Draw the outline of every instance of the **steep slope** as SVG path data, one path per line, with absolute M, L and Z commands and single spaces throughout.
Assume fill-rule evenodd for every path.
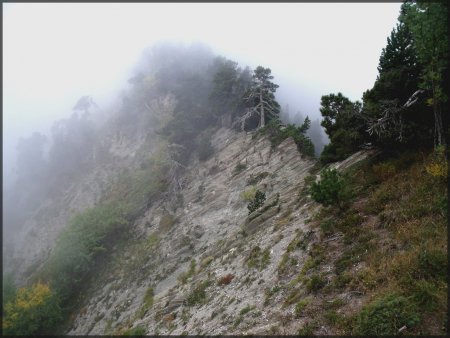
M 212 143 L 216 150 L 214 156 L 204 163 L 195 163 L 188 169 L 182 196 L 182 207 L 172 211 L 167 203 L 161 202 L 150 208 L 144 217 L 138 220 L 134 243 L 120 250 L 111 266 L 106 269 L 92 290 L 94 294 L 74 322 L 69 334 L 88 334 L 119 333 L 131 326 L 144 326 L 147 333 L 168 333 L 179 334 L 185 331 L 192 333 L 199 332 L 212 334 L 242 332 L 251 325 L 253 332 L 268 332 L 268 323 L 275 326 L 274 316 L 283 314 L 280 306 L 264 308 L 265 291 L 276 286 L 278 265 L 287 246 L 298 234 L 308 232 L 306 207 L 299 204 L 299 193 L 309 169 L 314 165 L 314 161 L 302 157 L 292 139 L 287 139 L 274 150 L 265 136 L 253 140 L 252 133 L 236 133 L 227 129 L 221 129 L 213 136 Z M 265 191 L 267 198 L 263 207 L 248 216 L 247 203 L 241 196 L 242 192 L 251 188 L 249 183 L 256 183 L 259 190 Z M 145 293 L 150 287 L 154 292 L 154 304 L 145 310 Z M 244 308 L 253 313 L 244 321 Z
M 91 170 L 83 172 L 76 180 L 72 180 L 68 186 L 59 188 L 58 193 L 41 201 L 39 205 L 21 227 L 11 235 L 5 236 L 4 247 L 4 269 L 12 271 L 19 286 L 25 284 L 32 274 L 38 270 L 49 256 L 57 238 L 61 232 L 75 215 L 82 212 L 98 203 L 107 191 L 117 180 L 119 175 L 125 170 L 134 170 L 139 167 L 140 163 L 146 159 L 146 155 L 152 152 L 154 143 L 147 141 L 154 135 L 152 130 L 139 130 L 132 135 L 125 135 L 112 117 L 107 125 L 98 131 L 101 142 L 99 149 Z M 28 192 L 23 191 L 24 196 Z

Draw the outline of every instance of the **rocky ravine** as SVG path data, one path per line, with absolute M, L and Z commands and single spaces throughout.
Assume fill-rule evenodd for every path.
M 305 177 L 315 162 L 301 155 L 292 139 L 287 139 L 275 149 L 271 149 L 270 141 L 263 137 L 252 139 L 252 133 L 244 134 L 221 128 L 214 136 L 212 142 L 216 150 L 215 155 L 206 162 L 193 164 L 187 171 L 186 183 L 182 193 L 183 206 L 172 211 L 164 201 L 151 207 L 136 225 L 135 245 L 128 245 L 111 257 L 113 263 L 102 271 L 91 289 L 92 294 L 74 321 L 68 334 L 98 334 L 119 333 L 136 326 L 144 327 L 147 334 L 163 334 L 200 333 L 204 334 L 271 333 L 277 325 L 287 332 L 296 332 L 302 320 L 286 325 L 284 318 L 293 308 L 282 308 L 282 302 L 276 301 L 281 294 L 275 294 L 268 305 L 267 292 L 283 282 L 276 272 L 288 245 L 298 235 L 308 233 L 309 238 L 314 236 L 305 221 L 309 217 L 307 210 L 312 205 L 302 205 L 299 196 Z M 252 187 L 247 183 L 254 183 L 267 194 L 263 207 L 248 216 L 247 203 L 240 194 Z M 146 309 L 144 298 L 149 287 L 154 290 L 154 304 Z M 296 264 L 300 270 L 305 251 L 298 250 Z M 186 272 L 185 283 L 177 277 Z M 190 267 L 195 259 L 195 268 Z

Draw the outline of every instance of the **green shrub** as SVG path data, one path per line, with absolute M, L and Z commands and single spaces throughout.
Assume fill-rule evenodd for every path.
M 416 273 L 417 277 L 421 277 L 427 279 L 440 279 L 445 280 L 447 275 L 448 257 L 446 253 L 437 249 L 431 250 L 424 249 L 420 252 L 419 257 L 419 262 L 418 267 Z
M 306 117 L 304 123 L 298 127 L 293 124 L 288 124 L 287 126 L 281 127 L 282 125 L 281 121 L 277 119 L 272 120 L 263 128 L 261 132 L 269 135 L 272 147 L 274 148 L 280 144 L 285 140 L 290 137 L 292 137 L 297 146 L 299 152 L 305 155 L 313 157 L 315 153 L 314 145 L 310 138 L 306 134 L 306 133 L 310 126 L 310 121 L 308 117 Z
M 3 334 L 8 335 L 24 335 L 28 336 L 38 334 L 49 334 L 54 327 L 62 318 L 62 314 L 58 297 L 53 293 L 47 284 L 37 283 L 28 288 L 22 288 L 18 289 L 14 299 L 9 301 L 5 306 L 5 313 L 2 324 Z
M 405 325 L 409 328 L 420 322 L 419 311 L 414 302 L 407 298 L 397 293 L 393 293 L 371 302 L 363 307 L 357 318 L 357 333 L 365 335 L 391 335 L 398 334 L 398 330 Z
M 261 207 L 263 205 L 266 198 L 265 193 L 258 190 L 255 192 L 255 196 L 253 200 L 251 201 L 250 202 L 247 207 L 249 211 L 249 214 Z
M 294 311 L 295 315 L 297 318 L 300 317 L 303 311 L 308 304 L 310 302 L 306 299 L 302 299 L 304 300 L 300 300 L 296 305 Z
M 64 300 L 77 289 L 82 283 L 84 277 L 91 272 L 99 255 L 107 251 L 107 247 L 121 236 L 124 226 L 128 223 L 124 217 L 123 209 L 118 205 L 100 205 L 89 209 L 75 216 L 57 239 L 55 247 L 49 260 L 44 269 L 44 273 L 58 290 Z
M 334 224 L 333 220 L 329 219 L 320 224 L 320 228 L 324 235 L 328 236 L 334 232 Z
M 321 173 L 321 177 L 320 181 L 313 183 L 310 190 L 311 196 L 315 201 L 320 203 L 326 206 L 331 205 L 340 206 L 341 208 L 343 202 L 347 199 L 347 195 L 345 187 L 346 183 L 343 176 L 338 172 L 334 169 L 326 169 Z
M 423 311 L 434 311 L 443 300 L 445 301 L 447 296 L 446 291 L 440 290 L 439 286 L 432 282 L 424 280 L 416 280 L 411 283 L 412 288 L 410 284 L 412 299 L 420 306 Z M 443 295 L 442 293 L 446 293 Z
M 243 171 L 247 168 L 247 165 L 243 163 L 239 163 L 235 166 L 234 171 L 234 175 L 238 174 Z
M 326 281 L 323 276 L 318 274 L 315 274 L 311 276 L 311 277 L 306 283 L 306 287 L 309 292 L 316 292 L 323 288 L 326 284 Z
M 139 318 L 142 318 L 144 316 L 148 309 L 152 307 L 154 302 L 154 291 L 152 287 L 149 287 L 146 291 L 143 302 L 140 309 L 139 310 L 139 315 L 138 313 Z
M 137 327 L 130 329 L 129 329 L 122 334 L 125 336 L 145 336 L 146 332 L 145 328 L 142 326 L 137 326 Z
M 269 263 L 270 261 L 270 252 L 269 247 L 263 250 L 258 246 L 254 246 L 256 247 L 253 247 L 249 255 L 246 260 L 247 264 L 249 268 L 257 268 L 260 270 L 264 269 Z
M 211 282 L 207 280 L 208 281 L 202 281 L 199 283 L 197 285 L 186 298 L 186 305 L 191 306 L 193 306 L 199 304 L 203 304 L 206 300 L 206 288 L 211 285 Z

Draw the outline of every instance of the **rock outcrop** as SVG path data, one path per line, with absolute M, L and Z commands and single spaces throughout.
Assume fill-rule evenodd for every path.
M 238 133 L 222 128 L 212 138 L 215 154 L 207 161 L 194 163 L 187 169 L 180 207 L 173 208 L 163 201 L 155 204 L 135 224 L 135 237 L 125 249 L 115 251 L 107 268 L 100 272 L 90 291 L 92 295 L 74 321 L 69 334 L 98 334 L 119 333 L 136 326 L 143 326 L 148 334 L 180 334 L 184 332 L 208 334 L 251 333 L 271 333 L 270 328 L 283 320 L 286 311 L 277 303 L 267 306 L 267 290 L 275 288 L 280 281 L 277 271 L 287 247 L 297 235 L 310 231 L 306 221 L 310 205 L 304 205 L 299 195 L 306 175 L 316 162 L 301 155 L 292 139 L 288 139 L 274 149 L 266 138 L 250 133 Z M 266 194 L 265 205 L 248 215 L 247 202 L 243 200 L 242 193 L 253 185 Z M 144 304 L 145 292 L 151 288 L 154 293 L 154 305 Z

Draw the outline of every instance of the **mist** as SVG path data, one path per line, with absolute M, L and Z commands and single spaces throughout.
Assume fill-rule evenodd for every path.
M 10 185 L 15 166 L 17 142 L 22 137 L 29 137 L 35 130 L 48 136 L 54 121 L 71 116 L 72 110 L 79 97 L 90 95 L 106 115 L 113 111 L 118 97 L 129 85 L 126 81 L 133 75 L 145 49 L 159 41 L 172 41 L 184 44 L 200 42 L 209 46 L 215 54 L 222 55 L 252 69 L 259 65 L 271 68 L 275 83 L 280 86 L 276 94 L 282 108 L 288 105 L 294 122 L 299 111 L 303 117 L 307 115 L 313 120 L 320 118 L 319 108 L 321 95 L 339 91 L 354 101 L 360 99 L 364 90 L 370 88 L 375 80 L 378 57 L 399 13 L 400 3 L 366 4 L 172 4 L 85 4 L 81 3 L 41 4 L 9 4 L 3 4 L 4 44 L 3 71 L 3 150 L 4 188 Z

